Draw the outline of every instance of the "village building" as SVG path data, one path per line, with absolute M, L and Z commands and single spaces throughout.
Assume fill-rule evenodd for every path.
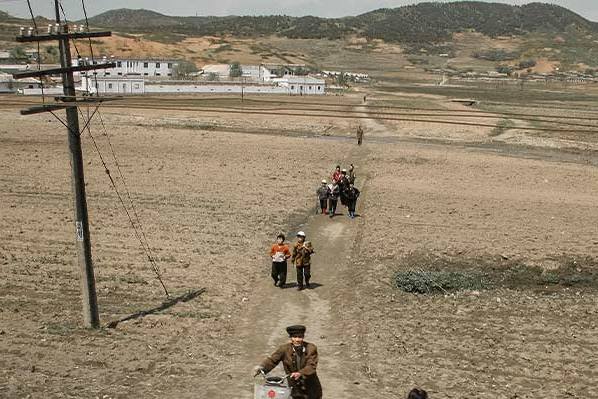
M 179 61 L 170 59 L 130 59 L 126 58 L 104 57 L 93 61 L 88 58 L 73 59 L 73 66 L 84 64 L 99 64 L 108 62 L 112 62 L 116 63 L 116 67 L 109 69 L 102 70 L 102 69 L 89 73 L 81 72 L 81 77 L 87 74 L 99 76 L 125 76 L 132 75 L 143 76 L 147 78 L 173 78 L 176 74 L 176 68 Z
M 20 92 L 24 89 L 37 89 L 41 88 L 41 84 L 39 80 L 32 78 L 14 79 L 12 75 L 0 72 L 0 94 L 15 93 Z
M 129 75 L 130 76 L 83 76 L 81 80 L 81 86 L 78 90 L 94 94 L 113 94 L 124 95 L 145 94 L 145 77 Z
M 287 89 L 288 94 L 293 95 L 321 95 L 325 94 L 325 80 L 307 76 L 288 76 L 283 78 L 278 78 L 272 79 L 272 82 L 277 83 L 278 85 Z

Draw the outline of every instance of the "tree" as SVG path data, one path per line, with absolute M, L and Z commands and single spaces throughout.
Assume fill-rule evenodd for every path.
M 41 57 L 43 61 L 51 63 L 55 63 L 59 61 L 59 57 L 60 55 L 58 47 L 54 46 L 49 46 L 45 48 L 45 54 Z
M 206 80 L 209 81 L 218 81 L 219 79 L 219 78 L 218 74 L 214 73 L 215 72 L 211 72 L 206 76 Z
M 197 72 L 198 72 L 198 69 L 196 65 L 192 62 L 185 60 L 179 62 L 175 65 L 174 72 L 175 77 L 180 78 L 188 78 L 192 73 Z
M 496 67 L 496 71 L 499 73 L 504 73 L 510 76 L 513 71 L 513 70 L 510 66 L 506 65 L 500 65 Z
M 232 62 L 234 63 L 230 64 L 229 75 L 231 78 L 240 77 L 244 74 L 243 73 L 241 66 L 239 62 Z
M 536 66 L 536 61 L 532 59 L 527 59 L 529 60 L 524 60 L 519 63 L 519 69 L 527 69 Z
M 348 86 L 348 76 L 343 72 L 340 73 L 340 74 L 336 76 L 336 81 L 337 85 L 342 86 Z
M 22 47 L 18 46 L 17 46 L 10 51 L 10 57 L 14 59 L 26 59 L 27 57 L 27 55 L 25 51 Z

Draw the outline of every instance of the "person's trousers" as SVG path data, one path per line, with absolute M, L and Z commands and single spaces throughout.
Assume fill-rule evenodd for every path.
M 287 263 L 286 261 L 284 262 L 272 262 L 272 268 L 271 275 L 275 283 L 279 285 L 279 286 L 283 286 L 286 282 L 287 276 Z
M 321 210 L 323 214 L 327 208 L 327 199 L 321 199 L 319 200 L 320 206 L 320 208 Z
M 355 213 L 356 208 L 356 204 L 357 200 L 348 200 L 348 204 L 347 205 L 349 213 L 351 214 Z
M 310 270 L 311 268 L 310 264 L 305 266 L 298 266 L 296 267 L 297 277 L 297 283 L 299 287 L 303 287 L 304 285 L 304 280 L 306 285 L 310 285 L 309 284 L 311 276 Z
M 329 208 L 328 210 L 330 215 L 334 215 L 336 211 L 338 200 L 336 199 L 329 199 L 328 202 Z

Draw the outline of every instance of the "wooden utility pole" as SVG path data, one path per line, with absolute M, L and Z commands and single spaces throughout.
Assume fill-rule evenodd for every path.
M 77 99 L 73 72 L 112 68 L 116 65 L 111 63 L 92 65 L 79 65 L 73 68 L 70 49 L 70 39 L 111 36 L 111 32 L 70 32 L 67 24 L 63 25 L 60 16 L 60 6 L 58 0 L 55 0 L 56 26 L 56 33 L 51 27 L 46 34 L 29 35 L 16 37 L 18 42 L 36 42 L 54 40 L 59 40 L 61 68 L 49 70 L 18 73 L 14 74 L 14 78 L 38 77 L 42 80 L 44 76 L 61 74 L 62 78 L 64 97 L 55 98 L 61 103 L 47 104 L 36 106 L 20 112 L 25 115 L 43 112 L 50 112 L 61 109 L 65 109 L 68 129 L 68 139 L 71 165 L 72 169 L 72 188 L 74 196 L 75 226 L 75 236 L 81 280 L 84 325 L 89 328 L 99 328 L 100 324 L 91 251 L 91 246 L 86 198 L 84 172 L 78 114 L 78 103 L 90 103 L 103 101 L 107 99 Z

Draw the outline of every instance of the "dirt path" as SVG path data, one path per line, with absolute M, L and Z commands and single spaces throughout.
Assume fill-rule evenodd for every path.
M 224 376 L 224 383 L 209 389 L 207 397 L 218 397 L 253 398 L 252 389 L 254 381 L 251 377 L 252 368 L 278 346 L 288 340 L 285 331 L 286 325 L 303 324 L 307 326 L 306 341 L 314 343 L 318 346 L 320 361 L 318 374 L 323 386 L 325 398 L 340 399 L 363 397 L 361 393 L 366 384 L 354 346 L 359 340 L 357 331 L 347 331 L 343 326 L 343 314 L 338 310 L 353 305 L 354 294 L 352 290 L 351 261 L 352 248 L 357 232 L 358 220 L 348 219 L 345 207 L 339 205 L 338 215 L 331 219 L 327 215 L 313 214 L 314 208 L 304 216 L 303 222 L 291 228 L 287 235 L 292 244 L 297 230 L 305 231 L 316 252 L 313 258 L 311 289 L 297 292 L 295 269 L 289 264 L 286 290 L 274 287 L 270 275 L 268 259 L 264 256 L 264 266 L 257 276 L 252 294 L 246 298 L 247 310 L 238 324 L 238 346 L 231 350 L 230 370 L 215 370 L 214 376 Z M 366 151 L 357 148 L 343 163 L 358 162 Z M 273 371 L 274 376 L 284 374 L 281 365 Z M 363 178 L 358 184 L 363 184 Z

